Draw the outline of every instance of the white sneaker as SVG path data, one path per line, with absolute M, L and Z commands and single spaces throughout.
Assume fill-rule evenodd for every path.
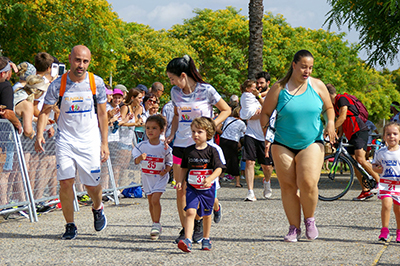
M 245 180 L 245 176 L 241 175 L 240 178 L 240 179 Z
M 247 196 L 244 201 L 251 201 L 253 202 L 257 200 L 254 194 L 254 192 L 251 192 L 249 190 Z
M 266 182 L 264 177 L 263 181 L 263 185 L 264 189 L 263 192 L 263 197 L 267 199 L 271 197 L 272 196 L 272 192 L 271 185 L 270 181 Z
M 162 229 L 161 224 L 159 223 L 153 223 L 151 230 L 150 236 L 152 240 L 157 240 L 159 237 L 161 233 Z

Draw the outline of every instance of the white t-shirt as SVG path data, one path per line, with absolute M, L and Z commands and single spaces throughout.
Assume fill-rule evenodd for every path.
M 215 89 L 210 84 L 202 83 L 197 83 L 195 90 L 189 94 L 184 94 L 179 87 L 175 86 L 171 89 L 171 99 L 173 104 L 178 110 L 179 120 L 178 129 L 176 133 L 176 137 L 174 142 L 174 146 L 179 147 L 187 147 L 194 144 L 194 142 L 191 137 L 191 130 L 190 125 L 194 118 L 203 116 L 211 118 L 213 117 L 213 111 L 212 106 L 220 101 L 221 97 Z
M 383 172 L 380 176 L 385 179 L 395 180 L 396 181 L 400 181 L 400 149 L 399 149 L 395 151 L 389 151 L 386 146 L 377 151 L 374 159 L 373 162 L 383 167 Z
M 113 124 L 108 127 L 108 142 L 117 141 L 119 141 L 120 137 L 120 132 L 119 128 L 115 133 L 112 133 L 112 131 L 114 127 L 114 125 Z M 114 107 L 109 103 L 107 103 L 106 106 L 106 110 L 107 112 L 112 110 L 116 107 Z M 119 112 L 115 114 L 114 117 L 116 116 L 118 117 L 120 116 L 120 112 Z
M 223 123 L 222 127 L 223 133 L 221 134 L 221 138 L 227 139 L 232 141 L 239 142 L 240 138 L 243 137 L 243 136 L 246 131 L 246 127 L 245 123 L 241 120 L 233 117 L 228 117 Z
M 89 76 L 87 73 L 85 80 L 79 83 L 76 83 L 70 80 L 68 75 L 67 80 L 66 89 L 61 103 L 60 114 L 57 124 L 58 125 L 56 141 L 57 144 L 64 143 L 74 143 L 74 145 L 84 147 L 91 144 L 97 137 L 100 142 L 100 136 L 98 126 L 98 120 L 94 109 L 93 98 L 89 82 Z M 50 84 L 45 97 L 44 104 L 53 105 L 58 101 L 61 82 L 61 76 Z M 105 87 L 103 80 L 99 77 L 95 75 L 97 104 L 101 104 L 107 102 Z
M 172 103 L 172 101 L 170 101 L 164 105 L 162 109 L 162 115 L 166 118 L 167 122 L 166 132 L 165 135 L 168 136 L 170 135 L 171 131 L 172 122 L 174 115 L 174 107 Z
M 132 151 L 132 156 L 134 160 L 142 154 L 142 153 L 146 153 L 146 159 L 141 161 L 142 179 L 142 183 L 146 194 L 150 194 L 153 192 L 157 192 L 157 189 L 166 189 L 154 187 L 159 183 L 159 179 L 164 178 L 169 179 L 169 173 L 163 176 L 160 176 L 160 172 L 168 166 L 172 166 L 173 163 L 172 158 L 172 148 L 168 146 L 166 150 L 164 143 L 160 141 L 159 145 L 154 145 L 150 144 L 148 140 L 144 140 L 134 147 Z
M 240 104 L 241 104 L 240 117 L 241 119 L 246 120 L 247 120 L 247 127 L 245 135 L 249 136 L 260 141 L 264 141 L 264 136 L 262 128 L 259 119 L 254 120 L 250 120 L 251 117 L 254 116 L 258 109 L 259 110 L 261 111 L 261 105 L 257 99 L 252 93 L 248 92 L 244 92 L 241 97 Z

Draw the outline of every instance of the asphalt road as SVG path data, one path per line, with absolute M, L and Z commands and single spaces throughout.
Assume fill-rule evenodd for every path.
M 109 202 L 105 203 L 105 210 L 108 220 L 108 226 L 104 231 L 96 233 L 93 227 L 93 220 L 90 207 L 82 206 L 76 214 L 76 223 L 78 227 L 78 238 L 68 241 L 59 239 L 64 230 L 64 222 L 61 211 L 57 210 L 40 216 L 38 223 L 31 223 L 25 218 L 0 221 L 0 265 L 171 265 L 197 265 L 201 264 L 218 265 L 400 265 L 399 244 L 395 242 L 396 223 L 392 213 L 390 230 L 393 237 L 388 244 L 377 241 L 380 230 L 380 201 L 375 197 L 364 202 L 352 202 L 352 198 L 359 194 L 358 181 L 344 198 L 333 202 L 319 202 L 315 216 L 320 237 L 313 241 L 306 240 L 304 234 L 298 243 L 287 243 L 282 240 L 289 228 L 282 206 L 279 186 L 276 178 L 272 179 L 273 197 L 268 200 L 262 199 L 262 182 L 257 178 L 255 191 L 258 202 L 243 202 L 247 192 L 245 188 L 235 188 L 233 183 L 224 182 L 218 193 L 223 209 L 222 221 L 218 224 L 212 223 L 211 236 L 214 248 L 210 251 L 200 251 L 201 245 L 194 245 L 191 254 L 182 253 L 172 241 L 177 237 L 180 227 L 176 208 L 175 191 L 169 186 L 161 201 L 163 209 L 162 218 L 163 231 L 160 240 L 152 241 L 149 237 L 151 222 L 146 198 L 121 199 L 121 204 L 116 206 Z

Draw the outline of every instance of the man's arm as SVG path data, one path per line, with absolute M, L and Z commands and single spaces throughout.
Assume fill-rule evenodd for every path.
M 348 108 L 347 106 L 344 106 L 340 107 L 339 111 L 339 115 L 335 123 L 335 128 L 338 128 L 343 124 L 347 117 L 347 112 Z
M 22 126 L 20 122 L 16 116 L 13 110 L 6 109 L 2 111 L 4 112 L 3 116 L 4 118 L 9 120 L 14 126 L 18 131 L 19 134 L 23 133 L 22 132 Z
M 36 138 L 35 147 L 36 152 L 43 152 L 44 150 L 43 146 L 42 146 L 45 142 L 44 136 L 43 135 L 45 128 L 46 127 L 50 112 L 51 112 L 53 106 L 52 105 L 44 104 L 42 110 L 39 115 L 37 125 L 37 134 Z
M 108 161 L 107 160 L 109 156 L 108 139 L 108 120 L 106 108 L 106 103 L 101 103 L 103 104 L 97 104 L 97 112 L 99 124 L 99 126 L 101 134 L 101 158 L 102 162 Z

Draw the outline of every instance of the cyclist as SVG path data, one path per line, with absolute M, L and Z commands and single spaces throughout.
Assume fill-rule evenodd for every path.
M 327 84 L 326 86 L 329 92 L 334 108 L 336 117 L 335 128 L 341 128 L 340 132 L 344 133 L 349 142 L 353 146 L 348 148 L 348 151 L 377 182 L 379 182 L 379 175 L 372 170 L 372 166 L 366 159 L 365 155 L 366 155 L 368 136 L 368 128 L 358 115 L 358 111 L 352 100 L 349 97 L 342 94 L 336 94 L 336 88 L 331 84 Z M 355 173 L 362 187 L 361 194 L 352 200 L 361 201 L 373 197 L 373 191 L 371 191 L 364 186 L 362 182 L 362 174 L 355 168 Z

